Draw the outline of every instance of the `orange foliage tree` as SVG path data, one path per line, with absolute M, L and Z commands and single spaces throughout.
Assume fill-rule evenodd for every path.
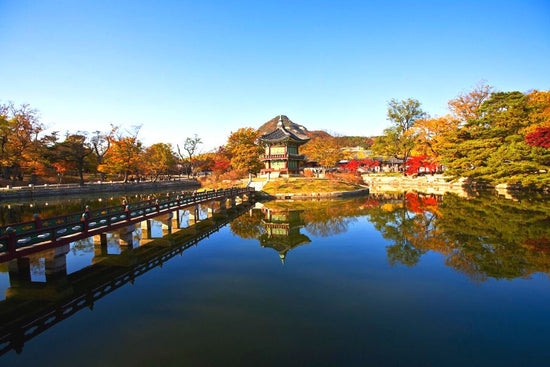
M 128 137 L 121 137 L 111 142 L 111 146 L 104 159 L 102 164 L 98 166 L 98 171 L 108 174 L 122 175 L 124 182 L 127 182 L 130 174 L 134 174 L 139 175 L 142 164 L 141 156 L 143 151 L 142 143 L 137 138 L 137 136 L 130 136 Z
M 341 148 L 337 138 L 330 137 L 325 138 L 313 138 L 301 148 L 301 152 L 306 155 L 308 160 L 317 162 L 320 166 L 327 167 L 334 167 L 343 157 L 343 153 L 340 148 Z
M 440 155 L 444 144 L 448 142 L 450 135 L 458 129 L 459 125 L 459 120 L 449 115 L 441 117 L 429 118 L 422 119 L 416 122 L 414 128 L 416 139 L 416 145 L 414 151 L 415 154 L 429 156 L 436 158 Z
M 165 175 L 174 172 L 177 164 L 177 159 L 173 150 L 171 144 L 161 143 L 157 143 L 146 148 L 143 155 L 144 159 L 143 167 L 146 174 L 151 175 L 155 182 L 160 175 Z

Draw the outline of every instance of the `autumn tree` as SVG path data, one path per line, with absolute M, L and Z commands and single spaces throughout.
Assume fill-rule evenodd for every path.
M 454 134 L 445 147 L 442 157 L 448 173 L 456 177 L 468 177 L 474 180 L 479 181 L 520 183 L 526 185 L 544 186 L 550 184 L 550 179 L 546 173 L 550 168 L 550 152 L 543 147 L 533 146 L 526 143 L 524 134 L 530 123 L 530 109 L 528 103 L 528 96 L 520 92 L 496 92 L 480 106 L 480 118 L 468 121 Z
M 306 156 L 309 161 L 314 161 L 323 167 L 335 167 L 339 161 L 343 158 L 343 154 L 337 138 L 329 137 L 327 138 L 314 138 L 301 147 L 301 152 Z
M 94 154 L 96 158 L 97 167 L 103 164 L 103 160 L 110 148 L 111 142 L 114 138 L 115 133 L 119 129 L 116 125 L 111 125 L 111 130 L 108 132 L 104 132 L 96 130 L 91 134 L 90 143 L 92 147 Z M 104 173 L 100 172 L 101 176 L 101 180 L 104 180 Z
M 194 168 L 193 161 L 195 156 L 198 152 L 199 146 L 202 142 L 201 138 L 195 133 L 194 137 L 187 137 L 184 142 L 183 147 L 183 153 L 178 144 L 177 149 L 178 155 L 182 162 L 187 161 L 188 167 L 187 171 L 188 175 L 194 173 Z
M 113 174 L 122 175 L 125 183 L 127 182 L 130 174 L 139 174 L 141 166 L 141 157 L 143 150 L 143 144 L 137 137 L 141 126 L 135 126 L 132 131 L 127 131 L 126 134 L 119 133 L 111 142 L 111 147 L 105 156 L 102 164 L 98 168 L 99 171 L 107 174 Z
M 53 153 L 50 156 L 54 166 L 59 174 L 63 174 L 72 168 L 73 168 L 77 171 L 81 185 L 85 184 L 83 174 L 85 167 L 87 157 L 92 154 L 93 149 L 85 133 L 81 132 L 80 133 L 67 135 L 64 141 L 56 144 L 49 150 Z
M 420 101 L 413 99 L 409 99 L 400 101 L 393 99 L 388 104 L 387 116 L 392 125 L 384 130 L 384 134 L 376 139 L 373 149 L 385 156 L 391 156 L 400 159 L 405 163 L 416 145 L 416 136 L 414 128 L 415 123 L 426 115 L 424 111 L 420 108 Z
M 421 172 L 430 173 L 435 173 L 437 169 L 438 162 L 432 157 L 425 155 L 421 155 L 417 156 L 410 156 L 405 165 L 405 172 L 409 175 L 413 175 Z
M 451 134 L 457 130 L 459 126 L 459 120 L 449 115 L 445 116 L 432 118 L 429 117 L 418 120 L 415 124 L 414 128 L 416 139 L 415 146 L 412 152 L 416 155 L 422 155 L 434 157 L 436 159 L 440 156 L 443 144 L 445 144 L 451 136 Z
M 169 174 L 175 170 L 177 163 L 177 159 L 171 145 L 166 143 L 156 143 L 145 149 L 143 156 L 145 173 L 152 176 L 154 181 L 156 181 L 160 175 L 164 175 Z
M 482 112 L 481 107 L 483 104 L 491 95 L 493 88 L 482 81 L 476 85 L 472 91 L 458 95 L 458 96 L 448 102 L 448 106 L 454 117 L 461 122 L 464 123 L 468 121 L 478 119 L 482 117 Z
M 44 125 L 40 123 L 37 111 L 25 104 L 18 107 L 11 103 L 0 106 L 0 162 L 4 178 L 12 178 L 22 180 L 24 172 L 33 175 L 44 166 L 42 151 L 43 145 L 41 141 L 40 135 L 44 129 Z
M 257 141 L 259 133 L 254 129 L 249 127 L 247 128 L 241 128 L 236 131 L 231 133 L 226 144 L 226 148 L 229 154 L 231 165 L 234 170 L 250 173 L 257 173 L 263 168 L 263 164 L 261 163 L 259 158 L 263 151 L 263 148 L 257 144 Z
M 532 146 L 545 148 L 550 149 L 550 127 L 539 127 L 534 131 L 525 136 L 526 143 Z

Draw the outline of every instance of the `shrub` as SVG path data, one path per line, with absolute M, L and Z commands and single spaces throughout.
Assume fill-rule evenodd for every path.
M 363 184 L 364 182 L 362 178 L 359 174 L 355 173 L 351 173 L 347 172 L 349 173 L 328 173 L 324 176 L 332 181 L 339 181 L 351 184 L 358 185 Z

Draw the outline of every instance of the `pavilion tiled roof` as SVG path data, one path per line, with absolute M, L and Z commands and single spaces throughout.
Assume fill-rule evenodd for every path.
M 277 142 L 291 140 L 301 143 L 304 143 L 310 140 L 308 136 L 304 135 L 287 130 L 282 122 L 280 121 L 276 129 L 268 133 L 261 136 L 259 140 L 273 142 Z

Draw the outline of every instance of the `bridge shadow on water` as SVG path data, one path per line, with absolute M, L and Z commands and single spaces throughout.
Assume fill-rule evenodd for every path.
M 157 267 L 205 239 L 247 211 L 251 206 L 244 202 L 226 210 L 221 208 L 205 207 L 203 213 L 197 207 L 195 211 L 189 211 L 189 226 L 182 228 L 180 211 L 155 218 L 156 223 L 161 223 L 163 237 L 154 238 L 154 224 L 150 219 L 118 231 L 110 237 L 118 238 L 121 251 L 117 254 L 109 253 L 107 234 L 103 233 L 86 239 L 90 241 L 93 237 L 94 254 L 92 264 L 67 275 L 67 265 L 66 258 L 71 246 L 67 244 L 32 256 L 36 258 L 45 259 L 45 281 L 33 281 L 31 275 L 30 257 L 25 257 L 9 261 L 9 287 L 6 291 L 6 298 L 0 302 L 0 356 L 12 350 L 21 353 L 26 342 L 86 307 L 92 310 L 95 302 L 128 283 L 133 283 L 136 278 Z M 135 235 L 141 228 L 141 236 Z

